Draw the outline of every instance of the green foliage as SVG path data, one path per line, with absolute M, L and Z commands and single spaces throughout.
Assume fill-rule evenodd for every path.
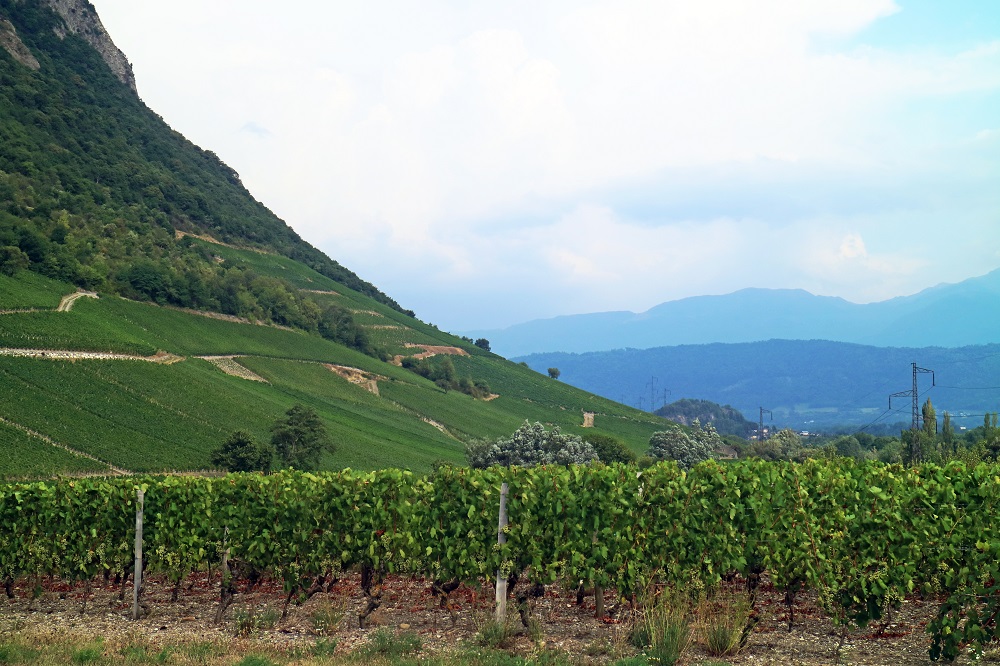
M 721 444 L 721 440 L 710 423 L 704 429 L 696 419 L 690 435 L 678 428 L 654 433 L 650 439 L 647 455 L 657 460 L 674 460 L 681 468 L 686 469 L 715 456 L 714 452 Z
M 222 540 L 232 557 L 280 581 L 291 596 L 331 567 L 367 566 L 376 571 L 405 571 L 472 583 L 500 571 L 530 572 L 531 581 L 585 580 L 616 590 L 625 597 L 651 590 L 643 641 L 659 651 L 648 655 L 669 660 L 683 643 L 688 610 L 683 597 L 669 592 L 657 603 L 655 590 L 711 591 L 728 574 L 765 570 L 776 588 L 790 593 L 812 589 L 826 613 L 838 624 L 866 627 L 915 590 L 943 602 L 932 625 L 932 657 L 952 658 L 967 646 L 976 655 L 995 637 L 1000 530 L 993 519 L 1000 507 L 1000 466 L 926 465 L 909 469 L 841 458 L 796 463 L 749 460 L 722 465 L 710 460 L 685 471 L 666 463 L 643 470 L 617 465 L 473 469 L 444 467 L 425 479 L 403 471 L 312 473 L 282 471 L 270 476 L 237 474 L 222 478 L 190 477 L 79 479 L 0 485 L 0 577 L 58 576 L 67 580 L 91 579 L 126 568 L 132 554 L 136 488 L 145 488 L 147 522 L 144 528 L 150 570 L 164 572 L 173 580 L 218 559 Z M 502 482 L 509 483 L 507 544 L 496 545 L 496 504 Z M 387 636 L 383 642 L 389 651 L 398 637 Z
M 555 367 L 549 367 L 547 371 L 548 376 L 553 379 L 557 379 L 560 377 L 561 373 L 559 369 Z
M 931 398 L 927 398 L 921 409 L 922 419 L 922 428 L 925 433 L 932 437 L 937 435 L 938 431 L 938 426 L 936 412 L 931 402 Z
M 401 359 L 401 367 L 402 367 L 430 380 L 446 392 L 450 390 L 458 390 L 477 399 L 488 398 L 491 394 L 489 384 L 482 380 L 473 380 L 467 376 L 459 377 L 457 373 L 453 362 L 449 356 L 443 356 L 418 359 L 411 356 L 407 356 Z
M 9 245 L 0 247 L 0 274 L 8 276 L 13 276 L 22 270 L 28 269 L 31 263 L 29 257 L 19 247 Z
M 800 437 L 793 430 L 785 428 L 779 431 L 766 439 L 752 441 L 748 452 L 750 456 L 772 461 L 783 460 L 803 460 L 808 452 L 803 450 Z M 849 440 L 840 443 L 840 447 L 848 446 Z M 860 455 L 860 444 L 857 449 Z M 844 453 L 840 453 L 838 448 L 839 455 L 847 455 Z
M 526 422 L 508 438 L 500 438 L 494 441 L 482 440 L 470 442 L 467 446 L 467 455 L 470 465 L 475 468 L 483 468 L 496 465 L 505 466 L 527 466 L 551 464 L 561 465 L 586 463 L 598 459 L 594 447 L 577 436 L 563 434 L 558 427 L 547 431 L 541 423 L 530 424 Z
M 245 472 L 258 471 L 265 472 L 270 469 L 273 455 L 272 450 L 256 443 L 250 434 L 245 431 L 234 431 L 220 447 L 212 452 L 210 459 L 211 464 L 230 472 Z
M 621 440 L 606 434 L 591 431 L 582 436 L 584 441 L 592 446 L 599 460 L 605 463 L 634 463 L 637 458 L 636 454 L 624 444 Z
M 271 445 L 284 465 L 304 470 L 318 469 L 323 452 L 332 452 L 333 445 L 317 413 L 311 408 L 296 404 L 287 411 L 284 419 L 277 421 L 272 428 Z

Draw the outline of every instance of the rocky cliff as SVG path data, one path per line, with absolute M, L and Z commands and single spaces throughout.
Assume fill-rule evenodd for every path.
M 131 66 L 123 52 L 116 46 L 100 20 L 95 9 L 88 0 L 44 0 L 64 21 L 66 30 L 81 37 L 97 50 L 108 65 L 118 78 L 136 92 L 135 77 Z
M 20 39 L 17 34 L 16 30 L 10 22 L 0 16 L 0 44 L 15 60 L 28 67 L 35 70 L 39 69 L 40 65 L 36 58 Z
M 79 36 L 95 48 L 117 77 L 136 93 L 135 77 L 131 66 L 123 52 L 117 48 L 100 20 L 95 9 L 88 0 L 43 0 L 45 4 L 52 8 L 64 21 L 64 25 L 56 30 L 61 38 L 68 32 Z

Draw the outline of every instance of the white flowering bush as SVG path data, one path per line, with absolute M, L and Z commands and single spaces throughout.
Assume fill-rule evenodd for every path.
M 495 440 L 475 440 L 467 444 L 466 451 L 470 466 L 474 468 L 486 468 L 494 465 L 507 466 L 530 466 L 548 464 L 580 464 L 597 460 L 597 455 L 592 445 L 582 440 L 579 436 L 563 434 L 557 426 L 547 432 L 541 422 L 532 424 L 526 422 L 509 437 L 502 437 Z
M 714 456 L 715 449 L 722 445 L 721 438 L 710 423 L 703 428 L 697 418 L 692 425 L 692 430 L 690 435 L 679 428 L 656 432 L 650 437 L 648 455 L 657 460 L 675 460 L 681 468 L 687 469 Z

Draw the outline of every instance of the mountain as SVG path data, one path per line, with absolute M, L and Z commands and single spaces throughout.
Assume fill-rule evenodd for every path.
M 423 472 L 439 461 L 461 463 L 468 439 L 509 435 L 527 419 L 579 434 L 596 432 L 612 436 L 639 452 L 666 421 L 556 381 L 420 321 L 377 288 L 304 241 L 244 188 L 237 174 L 212 153 L 190 143 L 141 102 L 127 62 L 86 0 L 0 0 L 0 450 L 0 477 L 205 469 L 212 451 L 238 429 L 260 442 L 269 441 L 272 427 L 295 404 L 314 409 L 337 447 L 320 461 L 324 469 L 406 467 Z
M 184 306 L 205 307 L 205 261 L 177 240 L 186 233 L 272 252 L 300 261 L 322 274 L 400 310 L 392 299 L 300 238 L 293 230 L 247 192 L 236 173 L 210 151 L 199 148 L 174 131 L 138 98 L 130 66 L 104 29 L 92 5 L 86 0 L 0 0 L 0 139 L 0 247 L 17 248 L 25 255 L 0 254 L 0 268 L 27 259 L 32 269 L 88 289 L 132 290 L 133 294 Z M 140 259 L 158 286 L 126 275 Z
M 674 401 L 687 396 L 733 406 L 751 421 L 757 421 L 761 408 L 772 411 L 775 426 L 811 430 L 834 425 L 911 422 L 911 397 L 895 397 L 889 410 L 889 394 L 912 390 L 912 363 L 935 372 L 933 377 L 921 372 L 918 378 L 919 402 L 930 397 L 939 415 L 946 410 L 956 416 L 956 425 L 972 427 L 982 424 L 984 413 L 1000 409 L 1000 344 L 952 348 L 934 347 L 920 348 L 878 347 L 827 341 L 772 340 L 752 343 L 690 345 L 580 353 L 547 353 L 517 358 L 540 372 L 552 367 L 560 368 L 560 380 L 589 391 L 636 406 L 649 408 L 650 386 L 655 377 L 654 407 L 664 406 L 668 394 Z
M 937 346 L 956 347 L 1000 342 L 1000 270 L 956 284 L 940 285 L 913 295 L 870 304 L 855 304 L 840 298 L 817 296 L 801 290 L 744 289 L 727 295 L 692 297 L 664 303 L 642 313 L 618 312 L 572 315 L 532 321 L 499 330 L 477 330 L 466 335 L 488 338 L 494 351 L 509 357 L 553 351 L 578 352 L 713 343 L 739 343 L 777 339 L 800 340 L 828 340 L 878 346 L 913 347 Z

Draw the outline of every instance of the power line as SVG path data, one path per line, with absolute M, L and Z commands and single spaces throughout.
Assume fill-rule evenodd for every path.
M 1000 390 L 1000 386 L 980 387 L 967 387 L 949 386 L 941 385 L 943 386 L 938 386 L 938 388 L 954 390 Z

